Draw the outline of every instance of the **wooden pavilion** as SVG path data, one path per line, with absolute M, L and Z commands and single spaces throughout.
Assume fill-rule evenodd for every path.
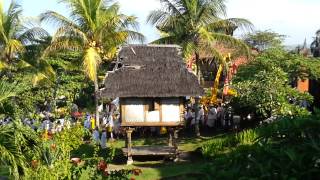
M 204 91 L 199 84 L 196 76 L 192 73 L 188 71 L 181 55 L 180 47 L 175 45 L 128 45 L 121 48 L 118 55 L 114 70 L 107 73 L 105 80 L 105 87 L 100 92 L 100 96 L 111 98 L 119 97 L 120 113 L 121 126 L 127 127 L 128 142 L 126 151 L 128 156 L 128 163 L 132 163 L 132 153 L 131 140 L 131 135 L 132 129 L 129 127 L 142 126 L 162 126 L 175 128 L 184 125 L 184 120 L 183 116 L 184 112 L 184 103 L 186 96 L 193 97 L 197 97 L 203 95 Z

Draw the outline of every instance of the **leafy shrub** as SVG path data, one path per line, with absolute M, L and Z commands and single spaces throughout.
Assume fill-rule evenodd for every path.
M 237 73 L 232 81 L 232 86 L 237 92 L 237 96 L 232 99 L 231 103 L 234 108 L 236 113 L 245 115 L 252 113 L 263 119 L 273 116 L 295 116 L 306 115 L 309 113 L 305 109 L 300 107 L 300 102 L 305 101 L 311 104 L 313 100 L 311 96 L 307 93 L 301 93 L 296 89 L 292 87 L 292 84 L 297 81 L 298 78 L 303 79 L 307 78 L 318 79 L 320 76 L 319 70 L 320 64 L 318 60 L 302 57 L 302 56 L 290 54 L 280 48 L 273 48 L 275 49 L 270 49 L 260 54 L 256 59 L 251 61 L 247 64 L 239 67 Z
M 224 138 L 222 144 L 219 139 L 217 142 L 213 140 L 203 146 L 203 154 L 213 160 L 203 171 L 207 173 L 208 178 L 217 179 L 248 179 L 252 178 L 265 179 L 300 179 L 304 178 L 309 179 L 315 179 L 320 176 L 320 120 L 319 115 L 309 116 L 310 117 L 282 118 L 273 123 L 235 135 L 234 134 Z M 231 137 L 237 139 L 237 144 L 233 147 L 228 142 Z M 221 153 L 221 149 L 229 149 L 228 153 Z

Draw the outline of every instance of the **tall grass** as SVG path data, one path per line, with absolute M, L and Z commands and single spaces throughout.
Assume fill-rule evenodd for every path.
M 205 143 L 202 147 L 202 153 L 207 157 L 213 157 L 220 154 L 226 153 L 235 148 L 241 145 L 249 145 L 255 143 L 258 137 L 257 133 L 255 129 L 248 129 L 241 132 L 234 134 L 223 136 L 225 137 L 217 138 L 213 139 Z

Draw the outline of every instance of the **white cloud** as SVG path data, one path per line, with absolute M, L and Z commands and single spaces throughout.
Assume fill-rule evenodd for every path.
M 147 38 L 147 42 L 150 42 L 160 37 L 159 36 L 159 35 L 155 28 L 150 24 L 147 24 L 146 21 L 147 17 L 151 11 L 160 8 L 160 2 L 157 0 L 117 0 L 120 4 L 120 10 L 127 15 L 133 15 L 138 17 L 138 20 L 140 24 L 140 32 L 144 34 Z
M 270 29 L 278 33 L 283 34 L 288 36 L 285 42 L 287 44 L 302 44 L 306 37 L 309 44 L 312 41 L 315 31 L 320 28 L 320 23 L 318 26 L 316 20 L 320 15 L 319 6 L 320 8 L 320 1 L 308 0 L 241 0 L 230 0 L 227 4 L 229 17 L 240 17 L 248 19 L 255 25 L 256 29 L 261 30 L 265 30 Z

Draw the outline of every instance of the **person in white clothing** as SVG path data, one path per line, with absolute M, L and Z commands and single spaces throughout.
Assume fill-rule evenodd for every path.
M 106 123 L 107 130 L 110 135 L 111 140 L 113 141 L 114 140 L 113 135 L 113 130 L 114 126 L 113 115 L 112 113 L 109 113 L 107 124 Z
M 108 119 L 108 115 L 105 115 L 102 120 L 102 127 L 106 127 L 107 125 Z
M 191 129 L 191 123 L 193 118 L 192 113 L 192 109 L 189 107 L 188 106 L 184 116 L 186 125 L 186 126 L 187 131 L 190 127 Z
M 115 134 L 116 138 L 118 138 L 120 136 L 121 132 L 121 127 L 120 118 L 120 114 L 118 113 L 115 114 L 114 123 L 113 131 Z
M 210 128 L 214 127 L 215 123 L 217 119 L 217 110 L 214 106 L 210 106 L 209 112 L 208 113 L 208 117 L 207 126 Z
M 204 117 L 205 113 L 204 115 L 204 110 L 203 106 L 200 106 L 199 113 L 198 112 L 197 122 L 198 120 L 199 124 L 204 125 Z

